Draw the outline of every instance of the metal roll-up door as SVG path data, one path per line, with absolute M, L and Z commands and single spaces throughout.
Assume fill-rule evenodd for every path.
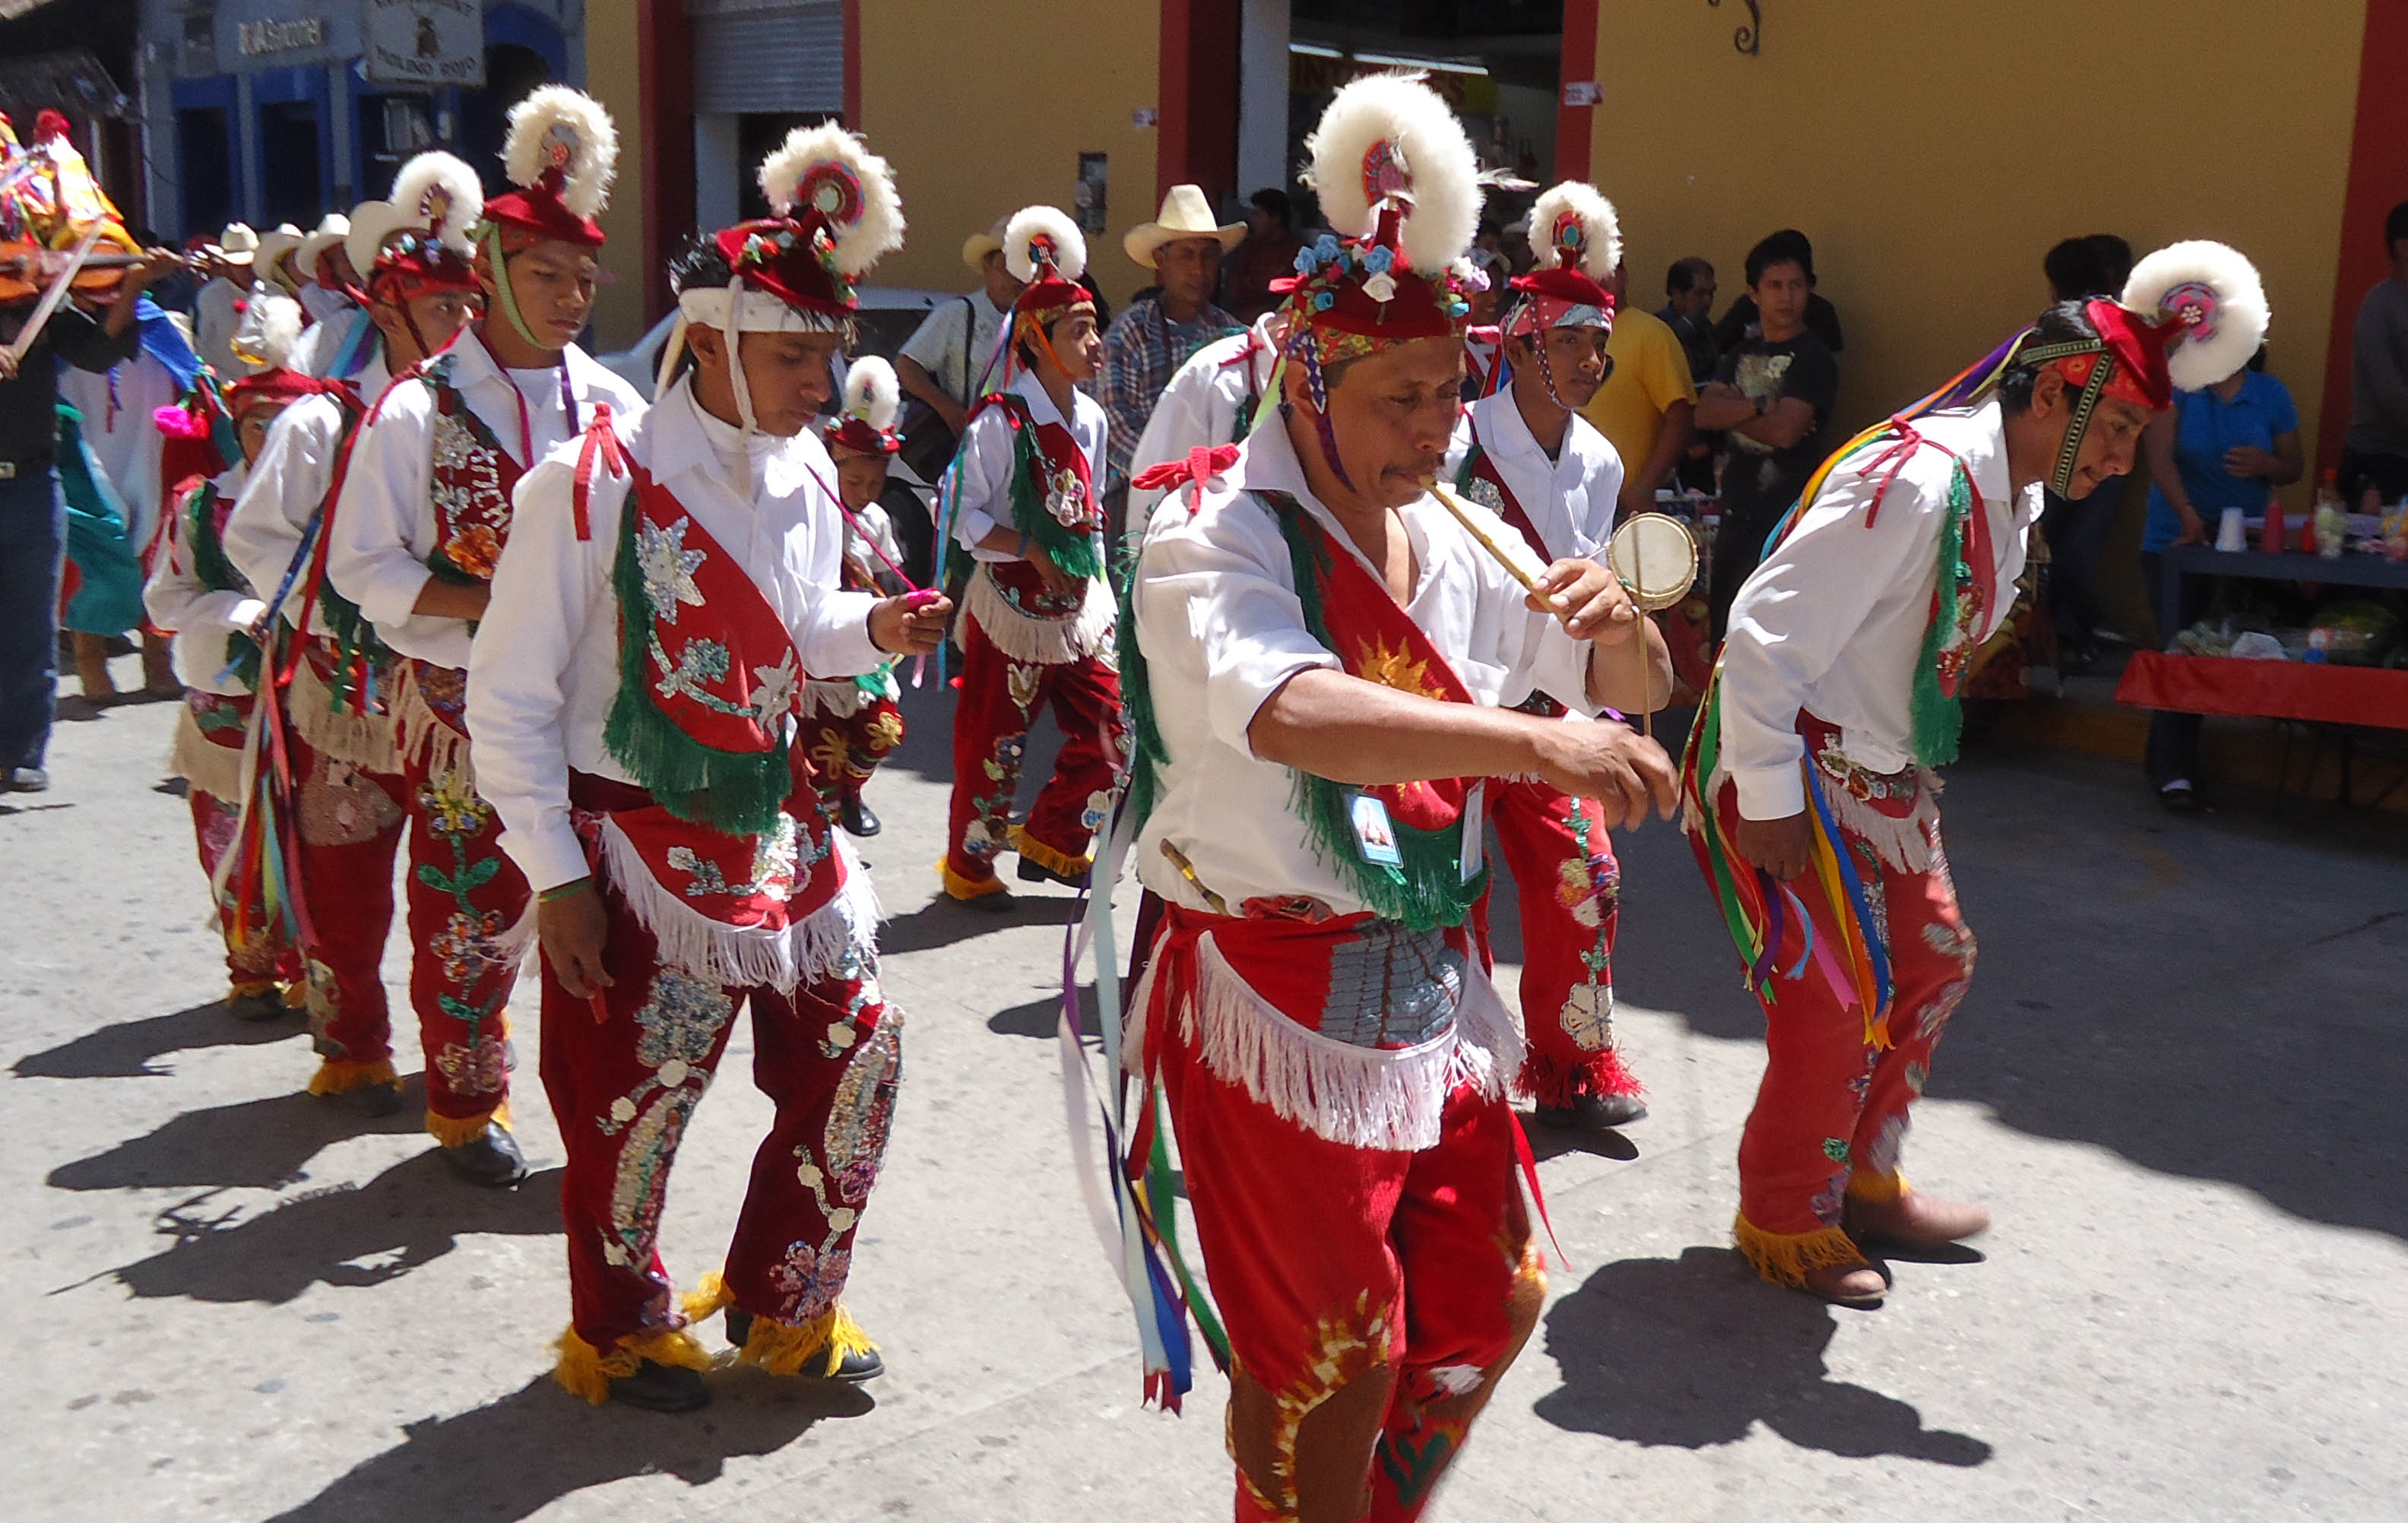
M 840 112 L 843 107 L 843 30 L 841 0 L 689 0 L 695 112 L 707 114 Z

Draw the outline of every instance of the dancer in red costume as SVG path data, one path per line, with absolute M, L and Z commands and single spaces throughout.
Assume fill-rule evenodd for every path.
M 882 499 L 891 462 L 902 440 L 892 429 L 899 411 L 899 390 L 894 370 L 885 359 L 865 355 L 851 362 L 846 376 L 843 412 L 824 426 L 824 438 L 846 516 L 841 582 L 850 591 L 881 592 L 880 574 L 901 561 Z M 824 796 L 845 832 L 864 839 L 880 833 L 881 821 L 862 799 L 862 790 L 877 765 L 901 743 L 905 731 L 892 662 L 854 678 L 826 681 L 815 676 L 805 687 L 806 743 Z

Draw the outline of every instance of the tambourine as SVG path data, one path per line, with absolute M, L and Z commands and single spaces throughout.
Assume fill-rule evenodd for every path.
M 1698 562 L 1698 548 L 1685 524 L 1669 515 L 1650 512 L 1632 515 L 1612 533 L 1607 548 L 1607 563 L 1641 612 L 1653 613 L 1676 606 L 1687 596 L 1696 579 Z

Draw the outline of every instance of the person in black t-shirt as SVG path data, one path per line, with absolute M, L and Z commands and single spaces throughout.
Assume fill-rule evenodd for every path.
M 1817 285 L 1812 244 L 1804 234 L 1795 229 L 1783 229 L 1769 235 L 1756 246 L 1760 249 L 1778 250 L 1780 257 L 1793 259 L 1802 267 L 1809 292 L 1803 318 L 1804 325 L 1835 355 L 1844 350 L 1843 335 L 1836 307 L 1814 289 Z M 1742 293 L 1713 326 L 1713 338 L 1718 349 L 1727 351 L 1760 329 L 1760 314 L 1751 294 Z
M 1699 393 L 1696 426 L 1727 433 L 1721 481 L 1721 524 L 1713 548 L 1709 596 L 1713 638 L 1719 643 L 1732 600 L 1760 558 L 1765 539 L 1796 499 L 1826 451 L 1825 429 L 1836 400 L 1839 371 L 1830 351 L 1806 326 L 1809 278 L 1794 252 L 1768 238 L 1751 250 L 1746 263 L 1749 291 L 1759 312 L 1760 332 L 1723 352 L 1715 379 Z

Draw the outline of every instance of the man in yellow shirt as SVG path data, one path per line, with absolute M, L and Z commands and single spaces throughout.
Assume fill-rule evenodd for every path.
M 1651 509 L 1656 489 L 1668 481 L 1689 439 L 1697 395 L 1684 350 L 1672 329 L 1659 318 L 1626 305 L 1627 260 L 1624 260 L 1607 283 L 1617 301 L 1615 320 L 1606 351 L 1609 363 L 1606 378 L 1582 413 L 1612 444 L 1625 466 L 1619 512 L 1625 514 Z

